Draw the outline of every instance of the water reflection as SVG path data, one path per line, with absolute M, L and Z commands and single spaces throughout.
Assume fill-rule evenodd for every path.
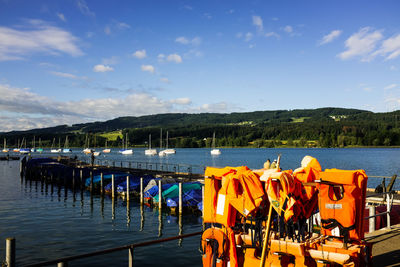
M 141 219 L 140 222 L 140 231 L 143 231 L 144 227 L 145 220 L 144 211 L 144 207 L 143 203 L 141 203 L 140 208 Z

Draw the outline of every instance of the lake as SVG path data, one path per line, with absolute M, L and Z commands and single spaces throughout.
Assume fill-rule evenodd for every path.
M 89 192 L 78 192 L 74 194 L 69 190 L 47 187 L 39 182 L 22 180 L 19 176 L 19 161 L 0 161 L 0 260 L 5 259 L 5 237 L 16 237 L 17 257 L 17 266 L 31 263 L 144 241 L 173 236 L 183 233 L 197 232 L 202 229 L 201 217 L 193 215 L 184 215 L 180 226 L 176 217 L 145 207 L 141 209 L 137 201 L 132 201 L 129 205 L 120 199 L 114 202 L 108 197 L 90 196 Z M 302 158 L 307 154 L 316 157 L 323 168 L 364 169 L 369 176 L 390 176 L 399 172 L 400 148 L 310 149 L 303 148 L 289 149 L 254 149 L 244 148 L 230 149 L 221 149 L 222 155 L 211 157 L 209 149 L 177 149 L 177 154 L 164 157 L 144 156 L 144 149 L 135 149 L 134 154 L 124 156 L 117 153 L 112 153 L 99 156 L 98 160 L 122 161 L 136 161 L 154 163 L 188 164 L 194 165 L 193 172 L 201 172 L 204 166 L 239 166 L 246 165 L 251 168 L 261 168 L 267 158 L 274 159 L 281 153 L 281 168 L 286 169 L 294 169 L 299 167 Z M 134 264 L 139 265 L 176 266 L 201 265 L 201 259 L 198 249 L 200 236 L 185 239 L 181 242 L 173 241 L 148 247 L 135 249 Z M 128 252 L 124 251 L 69 263 L 70 266 L 127 266 Z M 88 159 L 78 149 L 71 153 L 82 159 Z M 375 187 L 380 181 L 371 177 L 368 187 Z M 394 187 L 399 190 L 399 181 Z

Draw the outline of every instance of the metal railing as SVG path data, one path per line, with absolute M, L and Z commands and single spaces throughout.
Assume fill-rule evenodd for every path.
M 396 192 L 392 190 L 392 191 L 374 194 L 375 195 L 370 195 L 366 197 L 366 204 L 370 203 L 369 208 L 369 216 L 364 218 L 365 220 L 369 220 L 369 231 L 370 233 L 374 231 L 375 231 L 376 220 L 374 219 L 377 217 L 386 215 L 387 225 L 387 229 L 391 230 L 390 213 L 392 208 L 394 197 L 394 193 Z M 386 202 L 386 210 L 385 212 L 377 213 L 376 215 L 376 208 L 375 204 L 380 202 L 382 203 Z M 379 197 L 382 196 L 382 198 L 377 198 L 375 197 Z
M 186 234 L 155 240 L 147 241 L 106 249 L 83 254 L 66 257 L 56 259 L 32 264 L 24 265 L 26 267 L 32 267 L 45 266 L 57 264 L 59 267 L 63 266 L 67 266 L 69 262 L 76 260 L 107 254 L 115 252 L 124 250 L 128 250 L 129 264 L 128 266 L 133 266 L 134 254 L 134 249 L 139 247 L 143 247 L 157 244 L 175 240 L 201 235 L 202 231 L 197 232 Z M 15 267 L 15 238 L 8 238 L 7 240 L 6 263 L 8 267 Z

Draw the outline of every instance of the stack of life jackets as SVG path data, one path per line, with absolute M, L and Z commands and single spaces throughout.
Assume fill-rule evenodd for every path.
M 209 167 L 205 170 L 205 190 L 203 216 L 204 223 L 221 224 L 221 228 L 212 227 L 204 232 L 202 238 L 203 262 L 203 266 L 212 266 L 215 257 L 211 257 L 205 252 L 219 253 L 210 247 L 214 244 L 216 239 L 210 238 L 212 233 L 222 231 L 225 235 L 228 243 L 227 250 L 219 260 L 218 262 L 224 266 L 229 263 L 230 266 L 234 267 L 238 266 L 238 257 L 236 251 L 236 246 L 235 235 L 232 228 L 236 223 L 236 216 L 238 212 L 244 217 L 246 217 L 254 212 L 261 204 L 266 196 L 258 174 L 245 167 L 226 167 L 222 169 Z M 217 241 L 219 247 L 224 246 L 224 235 L 218 234 L 219 238 Z

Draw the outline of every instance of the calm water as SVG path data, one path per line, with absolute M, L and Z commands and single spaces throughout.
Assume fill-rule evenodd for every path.
M 153 210 L 146 207 L 141 210 L 139 204 L 133 200 L 127 208 L 127 203 L 119 199 L 113 204 L 110 198 L 91 197 L 87 192 L 74 194 L 69 190 L 47 187 L 39 182 L 31 182 L 19 179 L 19 161 L 0 162 L 0 260 L 4 259 L 5 238 L 12 236 L 17 239 L 17 264 L 19 265 L 98 250 L 138 242 L 177 235 L 181 232 L 189 233 L 201 230 L 201 218 L 191 215 L 183 216 L 181 228 L 178 219 L 165 213 L 160 215 L 157 210 Z M 101 155 L 98 159 L 125 160 L 158 163 L 175 163 L 196 165 L 200 171 L 202 166 L 233 166 L 246 165 L 252 168 L 261 168 L 266 158 L 275 159 L 278 154 L 282 154 L 281 165 L 283 169 L 293 169 L 298 167 L 302 158 L 307 154 L 316 157 L 321 164 L 322 168 L 365 169 L 368 175 L 392 175 L 399 172 L 400 164 L 400 149 L 222 149 L 222 155 L 215 157 L 210 156 L 209 149 L 178 149 L 176 154 L 161 158 L 157 156 L 146 157 L 143 150 L 137 149 L 132 156 L 124 156 L 114 153 L 105 156 Z M 163 244 L 135 250 L 135 263 L 139 265 L 176 266 L 201 265 L 201 259 L 198 251 L 199 237 L 190 237 L 181 243 L 174 241 Z M 128 252 L 124 251 L 81 261 L 70 262 L 70 266 L 127 266 Z M 370 178 L 369 187 L 375 186 L 379 181 Z M 79 153 L 75 154 L 81 158 L 86 157 Z M 399 190 L 398 181 L 395 189 Z

